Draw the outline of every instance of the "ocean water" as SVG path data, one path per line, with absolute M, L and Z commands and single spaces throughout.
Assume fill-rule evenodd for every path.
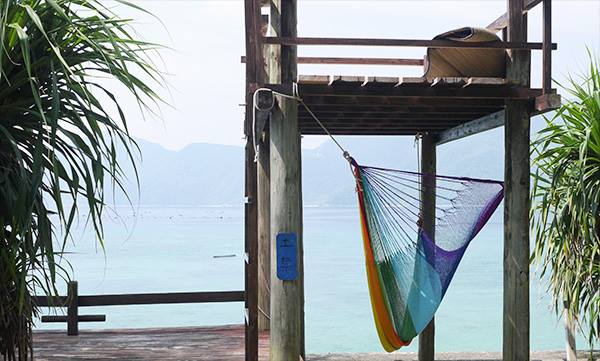
M 68 257 L 81 294 L 243 290 L 243 207 L 141 207 L 135 210 L 126 207 L 115 209 L 117 216 L 107 217 L 105 247 L 101 248 L 85 224 L 84 216 L 67 249 L 71 253 Z M 358 212 L 356 208 L 319 208 L 305 207 L 304 214 L 306 344 L 308 353 L 345 352 L 382 352 L 374 326 L 366 281 Z M 472 242 L 436 315 L 436 348 L 440 351 L 500 351 L 502 343 L 502 224 L 498 214 Z M 97 307 L 81 308 L 80 314 L 106 314 L 108 322 L 79 324 L 82 329 L 217 325 L 243 323 L 243 303 L 197 304 Z M 551 309 L 551 298 L 545 294 L 545 287 L 533 273 L 531 279 L 531 345 L 534 350 L 563 349 L 564 333 L 562 325 Z M 65 329 L 65 324 L 38 324 L 38 329 Z M 402 350 L 416 350 L 416 343 Z M 223 255 L 236 255 L 232 257 L 214 258 Z

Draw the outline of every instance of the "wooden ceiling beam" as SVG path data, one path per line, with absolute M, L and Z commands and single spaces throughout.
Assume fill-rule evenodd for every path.
M 431 98 L 409 98 L 373 97 L 369 98 L 348 96 L 346 97 L 335 97 L 306 94 L 302 96 L 304 102 L 310 107 L 318 106 L 327 107 L 363 107 L 367 106 L 390 107 L 407 106 L 413 108 L 434 108 L 438 107 L 459 108 L 486 108 L 491 107 L 504 108 L 504 100 L 500 99 L 469 99 L 463 98 L 459 99 Z
M 541 89 L 534 89 L 523 86 L 500 86 L 496 87 L 476 86 L 461 88 L 432 87 L 412 86 L 394 86 L 389 84 L 371 83 L 361 86 L 354 83 L 345 83 L 341 84 L 324 85 L 320 84 L 299 84 L 298 86 L 300 97 L 320 95 L 318 96 L 345 97 L 349 96 L 370 98 L 377 97 L 394 97 L 414 99 L 423 98 L 443 98 L 460 99 L 464 98 L 469 99 L 530 99 L 538 97 L 543 93 Z M 278 92 L 291 95 L 293 91 L 291 84 L 267 84 L 264 86 Z
M 415 116 L 419 117 L 431 115 L 435 118 L 439 117 L 443 118 L 448 116 L 453 117 L 458 115 L 467 116 L 482 116 L 494 112 L 480 109 L 471 109 L 455 108 L 460 111 L 434 111 L 426 108 L 421 110 L 409 110 L 401 108 L 382 109 L 374 108 L 369 109 L 361 108 L 340 108 L 318 109 L 311 108 L 311 111 L 318 116 L 327 117 L 343 117 L 347 116 L 351 117 L 355 115 L 381 117 L 379 116 L 398 117 L 403 117 L 405 116 L 409 118 Z M 301 108 L 297 110 L 300 117 L 310 116 L 310 113 Z
M 311 111 L 319 116 L 341 116 L 350 115 L 350 116 L 358 114 L 367 116 L 372 115 L 376 116 L 383 115 L 397 116 L 412 115 L 416 115 L 420 116 L 424 115 L 445 116 L 467 115 L 480 116 L 496 111 L 496 108 L 475 108 L 477 109 L 459 108 L 434 109 L 426 108 L 417 109 L 397 108 L 379 108 L 375 107 L 371 108 L 346 108 L 342 107 L 328 108 L 310 107 Z M 311 115 L 303 107 L 299 107 L 299 115 L 304 116 Z
M 335 131 L 331 132 L 332 135 L 336 135 L 341 136 L 345 135 L 362 136 L 386 136 L 384 135 L 393 136 L 413 136 L 420 133 L 429 133 L 436 134 L 440 132 L 436 131 L 433 131 L 425 129 L 396 130 L 383 129 L 359 129 L 355 130 L 343 130 Z M 321 130 L 301 130 L 301 135 L 327 135 Z
M 414 120 L 437 120 L 446 121 L 475 119 L 484 115 L 467 116 L 463 115 L 429 115 L 425 114 L 421 115 L 420 114 L 410 115 L 389 115 L 385 114 L 381 115 L 349 114 L 351 115 L 337 116 L 332 115 L 322 116 L 317 116 L 321 121 L 325 122 L 329 121 L 352 122 L 362 120 L 374 121 L 376 120 L 380 121 L 387 120 L 391 121 Z M 299 114 L 298 117 L 302 120 L 313 120 L 312 116 L 306 114 L 304 115 Z
M 338 122 L 326 121 L 322 123 L 329 130 L 333 130 L 343 128 L 358 128 L 381 127 L 392 129 L 398 129 L 417 126 L 423 128 L 441 128 L 448 129 L 466 122 L 463 120 L 458 120 L 443 122 L 436 120 L 430 120 L 425 119 L 421 120 L 413 120 L 389 122 L 385 122 L 369 120 L 350 122 Z M 316 122 L 302 121 L 300 123 L 300 128 L 312 129 L 313 128 L 321 128 Z

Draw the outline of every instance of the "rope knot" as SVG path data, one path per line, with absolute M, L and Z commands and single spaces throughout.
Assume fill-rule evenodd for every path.
M 419 212 L 419 215 L 416 223 L 419 229 L 422 229 L 424 224 L 424 221 L 421 214 Z

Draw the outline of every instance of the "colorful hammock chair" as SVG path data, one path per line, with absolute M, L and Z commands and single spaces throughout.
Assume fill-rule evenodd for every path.
M 502 200 L 504 193 L 504 183 L 499 181 L 438 175 L 364 166 L 357 163 L 302 100 L 294 86 L 294 95 L 278 94 L 298 101 L 339 148 L 351 165 L 356 182 L 366 263 L 367 277 L 374 318 L 379 338 L 385 350 L 391 352 L 409 344 L 431 321 L 445 294 L 452 278 L 467 247 L 489 219 Z M 421 190 L 428 187 L 435 188 L 436 206 L 434 230 L 430 234 L 424 231 L 421 213 Z
M 348 156 L 356 180 L 368 282 L 374 318 L 380 340 L 385 350 L 391 352 L 409 344 L 431 321 L 444 295 L 468 245 L 489 219 L 503 198 L 503 182 L 488 180 L 444 176 L 372 167 L 361 166 Z M 422 187 L 435 187 L 436 199 L 435 231 L 428 235 L 424 230 L 420 212 L 421 203 L 420 193 Z

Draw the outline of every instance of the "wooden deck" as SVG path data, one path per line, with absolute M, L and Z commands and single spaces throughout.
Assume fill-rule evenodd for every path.
M 153 360 L 238 361 L 244 361 L 244 330 L 243 325 L 231 325 L 212 327 L 193 327 L 145 329 L 128 329 L 93 331 L 81 331 L 79 336 L 67 336 L 65 331 L 42 331 L 34 333 L 34 361 L 91 361 L 126 360 L 130 361 L 145 360 Z M 268 359 L 268 333 L 262 333 L 259 338 L 259 350 L 262 360 Z
M 116 360 L 139 361 L 176 361 L 186 360 L 203 361 L 244 361 L 244 329 L 240 324 L 231 326 L 141 329 L 128 329 L 93 331 L 82 331 L 79 336 L 66 336 L 65 331 L 42 331 L 34 333 L 34 361 L 112 361 Z M 398 352 L 392 354 L 374 353 L 347 354 L 337 353 L 322 355 L 309 355 L 307 361 L 417 361 L 417 354 Z M 440 353 L 435 356 L 439 360 L 501 360 L 500 353 L 481 353 Z M 564 351 L 532 352 L 532 361 L 554 361 L 563 360 Z M 261 333 L 259 339 L 259 352 L 260 360 L 268 360 L 268 333 Z M 586 354 L 580 353 L 580 359 L 585 360 Z

